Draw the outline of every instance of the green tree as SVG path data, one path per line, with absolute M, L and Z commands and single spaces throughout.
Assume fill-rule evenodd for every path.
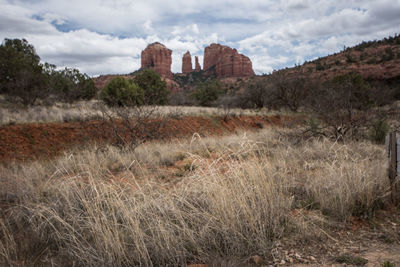
M 164 105 L 168 103 L 168 98 L 169 92 L 166 81 L 161 79 L 160 75 L 152 69 L 145 69 L 139 73 L 135 76 L 134 81 L 143 91 L 144 95 L 144 104 L 149 105 Z
M 214 79 L 212 80 L 208 80 L 205 82 L 197 85 L 193 95 L 194 97 L 198 102 L 201 106 L 207 106 L 212 105 L 210 104 L 218 99 L 218 98 L 223 92 L 221 84 L 218 80 Z
M 116 77 L 111 80 L 103 89 L 100 94 L 100 98 L 109 106 L 138 106 L 143 104 L 144 96 L 143 90 L 132 80 L 128 80 L 122 77 Z
M 50 68 L 50 75 L 52 90 L 52 92 L 58 96 L 61 100 L 70 102 L 83 99 L 86 100 L 90 99 L 94 97 L 96 93 L 96 88 L 93 81 L 87 74 L 81 74 L 78 69 L 66 68 L 60 71 L 55 71 Z
M 40 65 L 40 58 L 37 54 L 34 48 L 27 40 L 13 39 L 6 39 L 1 46 L 0 44 L 0 93 L 7 94 L 10 100 L 22 102 L 25 105 L 33 104 L 38 98 L 46 97 L 48 93 L 48 79 L 44 72 L 42 63 Z

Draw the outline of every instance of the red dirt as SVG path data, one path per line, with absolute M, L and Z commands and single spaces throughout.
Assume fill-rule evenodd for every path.
M 99 132 L 93 131 L 97 127 L 90 127 L 99 125 L 99 121 L 89 121 L 85 122 L 51 123 L 43 123 L 12 125 L 4 126 L 0 127 L 0 162 L 11 162 L 15 160 L 29 160 L 41 158 L 51 158 L 61 153 L 61 152 L 79 145 L 86 145 L 93 142 L 101 142 L 108 141 L 101 138 Z M 286 122 L 294 120 L 284 116 L 236 116 L 227 118 L 213 117 L 195 117 L 169 118 L 159 132 L 152 135 L 152 139 L 168 139 L 189 136 L 196 132 L 202 135 L 220 135 L 232 132 L 238 129 L 255 129 L 264 127 L 266 125 L 281 125 Z

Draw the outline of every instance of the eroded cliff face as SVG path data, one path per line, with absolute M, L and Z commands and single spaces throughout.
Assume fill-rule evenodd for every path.
M 184 74 L 189 73 L 193 71 L 192 66 L 191 54 L 188 50 L 184 55 L 182 59 L 182 73 Z
M 214 66 L 216 66 L 219 60 L 223 48 L 224 47 L 218 44 L 211 44 L 211 45 L 206 47 L 204 51 L 203 68 L 203 70 L 208 70 Z
M 141 68 L 153 68 L 156 72 L 165 77 L 172 78 L 173 75 L 171 71 L 172 57 L 172 50 L 168 49 L 161 43 L 156 42 L 148 45 L 146 49 L 142 51 L 141 56 Z
M 233 49 L 229 47 L 218 44 L 212 44 L 205 48 L 204 57 L 203 69 L 205 70 L 207 75 L 212 75 L 214 72 L 217 78 L 230 77 L 246 77 L 253 76 L 254 72 L 252 68 L 252 64 L 251 60 L 247 57 L 243 55 L 238 53 L 236 49 Z
M 201 71 L 201 67 L 199 63 L 199 60 L 197 56 L 195 56 L 195 72 L 197 72 Z

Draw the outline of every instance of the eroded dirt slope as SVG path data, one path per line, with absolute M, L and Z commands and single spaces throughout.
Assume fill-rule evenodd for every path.
M 92 142 L 107 142 L 100 133 L 99 121 L 88 121 L 86 122 L 50 123 L 25 124 L 4 126 L 0 127 L 0 162 L 9 162 L 15 160 L 28 160 L 40 158 L 48 158 L 53 157 L 62 152 L 75 146 L 82 145 L 86 145 Z M 151 139 L 162 139 L 175 138 L 189 136 L 196 132 L 202 135 L 222 135 L 240 129 L 254 129 L 261 128 L 267 125 L 280 125 L 291 120 L 290 118 L 282 116 L 235 116 L 226 118 L 214 117 L 194 117 L 172 118 L 167 119 L 161 128 L 156 132 L 152 132 Z

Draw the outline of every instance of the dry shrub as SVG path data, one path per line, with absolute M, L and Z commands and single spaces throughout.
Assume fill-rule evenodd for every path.
M 352 215 L 363 214 L 370 215 L 385 196 L 388 187 L 385 175 L 385 156 L 382 147 L 366 143 L 334 143 L 326 139 L 306 142 L 293 146 L 281 135 L 270 129 L 266 129 L 261 132 L 232 137 L 202 139 L 196 135 L 191 142 L 183 141 L 172 144 L 146 144 L 131 152 L 124 152 L 111 148 L 102 153 L 95 148 L 81 152 L 75 152 L 50 162 L 40 162 L 2 167 L 0 182 L 8 185 L 0 190 L 1 199 L 9 205 L 1 212 L 0 229 L 0 261 L 8 265 L 22 259 L 28 264 L 70 264 L 96 266 L 145 265 L 182 265 L 192 262 L 208 262 L 212 259 L 233 256 L 244 258 L 250 255 L 270 256 L 274 241 L 284 236 L 301 234 L 315 225 L 326 227 L 324 220 L 342 221 Z M 153 158 L 168 159 L 173 162 L 179 160 L 176 155 L 183 152 L 196 168 L 189 171 L 175 185 L 166 187 L 159 184 L 157 180 L 152 178 L 163 160 L 151 163 Z M 294 210 L 303 211 L 307 209 L 317 211 L 306 218 L 291 216 Z M 15 200 L 13 204 L 8 202 L 10 194 Z
M 0 261 L 8 265 L 11 265 L 11 259 L 13 259 L 17 258 L 17 245 L 15 241 L 13 233 L 10 232 L 10 226 L 4 217 L 0 217 L 0 241 L 1 239 L 0 246 L 0 256 L 2 260 L 2 261 L 0 259 Z
M 384 149 L 367 143 L 356 143 L 344 144 L 332 143 L 325 140 L 322 142 L 315 142 L 311 144 L 312 150 L 317 151 L 328 150 L 327 158 L 319 155 L 316 156 L 314 161 L 311 166 L 312 171 L 311 175 L 307 175 L 307 179 L 304 186 L 310 198 L 321 211 L 340 220 L 345 220 L 351 215 L 368 215 L 383 203 L 384 197 L 388 189 L 388 182 L 385 175 L 386 165 Z

